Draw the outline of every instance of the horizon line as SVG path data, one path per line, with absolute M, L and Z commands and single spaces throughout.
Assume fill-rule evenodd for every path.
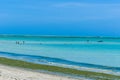
M 113 36 L 115 37 L 111 36 L 82 36 L 68 35 L 41 35 L 37 34 L 39 35 L 35 34 L 0 34 L 0 36 L 21 36 L 22 38 L 22 36 L 26 37 L 24 36 L 28 37 L 32 36 L 30 37 L 59 37 L 57 38 L 61 37 L 70 38 L 68 37 L 73 38 L 88 38 L 86 37 L 91 38 L 120 38 L 120 37 Z

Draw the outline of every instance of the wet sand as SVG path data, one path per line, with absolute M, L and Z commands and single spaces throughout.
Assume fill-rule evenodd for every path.
M 0 80 L 79 80 L 77 79 L 75 79 L 68 77 L 55 75 L 43 73 L 30 71 L 30 70 L 21 69 L 14 67 L 7 66 L 3 65 L 0 65 Z M 86 79 L 78 79 L 80 80 L 84 80 Z

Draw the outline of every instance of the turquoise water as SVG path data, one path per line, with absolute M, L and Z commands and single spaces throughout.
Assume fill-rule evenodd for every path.
M 24 55 L 38 56 L 42 56 L 51 58 L 55 58 L 69 61 L 81 63 L 93 64 L 98 65 L 107 66 L 116 67 L 120 67 L 120 38 L 115 38 L 91 37 L 58 37 L 52 36 L 54 37 L 46 36 L 0 36 L 0 50 L 1 54 L 0 55 L 3 56 L 2 52 L 7 52 L 12 54 L 13 53 Z M 21 44 L 16 44 L 16 41 L 19 41 L 20 43 Z M 23 45 L 23 41 L 25 42 Z M 3 55 L 6 56 L 8 55 Z M 22 58 L 21 56 L 20 58 Z M 59 64 L 59 61 L 58 62 Z

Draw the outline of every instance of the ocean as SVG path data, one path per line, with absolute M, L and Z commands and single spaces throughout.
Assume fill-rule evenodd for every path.
M 79 69 L 79 67 L 86 68 L 92 68 L 112 70 L 114 68 L 115 71 L 120 71 L 120 38 L 106 37 L 73 37 L 55 36 L 38 36 L 16 35 L 0 35 L 0 55 L 1 57 L 5 57 L 15 59 L 26 61 L 34 63 L 50 65 L 62 66 L 66 67 L 75 68 Z

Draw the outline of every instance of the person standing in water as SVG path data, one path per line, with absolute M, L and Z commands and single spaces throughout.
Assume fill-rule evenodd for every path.
M 18 40 L 17 42 L 16 40 L 16 44 L 19 44 Z
M 23 41 L 23 44 L 25 44 L 25 41 Z

